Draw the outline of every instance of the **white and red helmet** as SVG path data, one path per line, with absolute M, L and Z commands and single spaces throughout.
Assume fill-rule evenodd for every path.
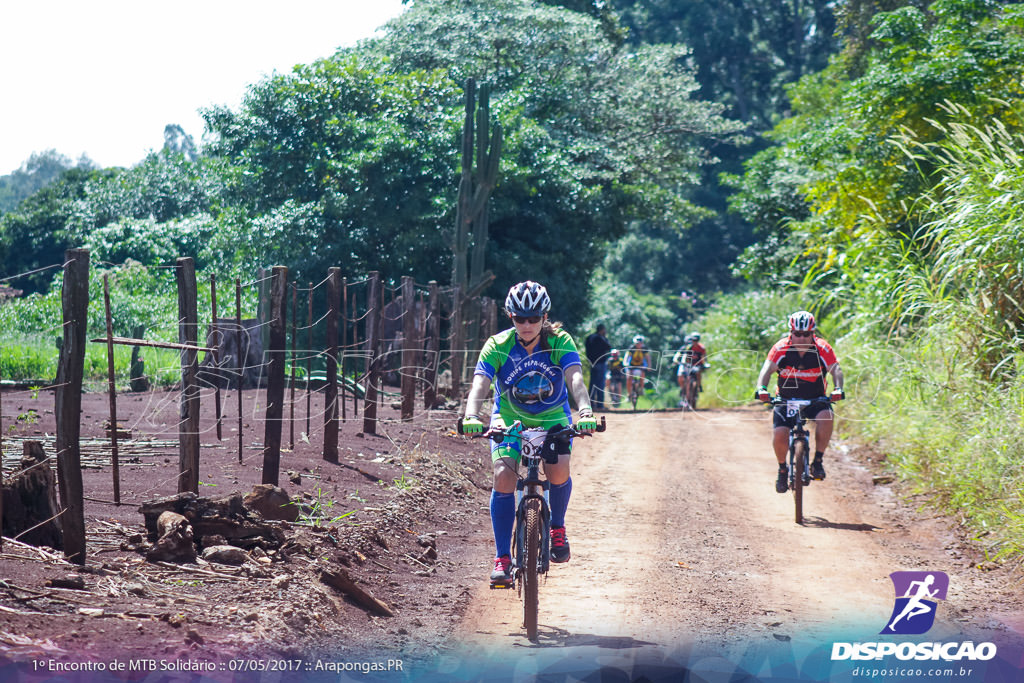
M 805 311 L 798 311 L 789 316 L 789 325 L 791 332 L 813 332 L 815 329 L 815 319 L 812 313 Z
M 505 308 L 510 314 L 521 316 L 539 316 L 549 312 L 551 305 L 550 298 L 545 287 L 533 281 L 524 281 L 511 287 L 506 297 Z

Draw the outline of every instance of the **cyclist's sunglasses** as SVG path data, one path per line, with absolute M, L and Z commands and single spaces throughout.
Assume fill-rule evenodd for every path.
M 523 316 L 513 315 L 512 318 L 514 323 L 521 324 L 535 324 L 540 322 L 543 316 Z
M 814 335 L 813 331 L 791 331 L 792 336 L 801 337 L 810 337 Z

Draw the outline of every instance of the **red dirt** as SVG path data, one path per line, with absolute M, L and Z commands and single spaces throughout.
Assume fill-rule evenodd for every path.
M 615 669 L 613 680 L 678 680 L 686 670 L 710 680 L 743 679 L 760 668 L 789 680 L 850 680 L 849 662 L 829 665 L 827 651 L 834 639 L 876 640 L 894 600 L 888 573 L 900 570 L 941 570 L 951 578 L 950 593 L 929 637 L 999 643 L 1001 663 L 958 681 L 1009 680 L 1020 673 L 1024 608 L 1017 569 L 989 562 L 950 519 L 922 513 L 898 485 L 871 478 L 881 466 L 869 453 L 839 441 L 829 455 L 829 477 L 808 489 L 806 524 L 794 525 L 790 497 L 774 493 L 768 417 L 749 408 L 649 414 L 609 413 L 609 432 L 579 445 L 573 456 L 574 495 L 567 519 L 574 551 L 571 563 L 554 567 L 541 586 L 541 638 L 532 644 L 522 635 L 520 606 L 514 591 L 488 591 L 485 582 L 493 549 L 487 506 L 491 470 L 486 446 L 453 435 L 454 411 L 419 412 L 412 423 L 401 423 L 393 406 L 384 408 L 378 436 L 362 434 L 362 417 L 342 423 L 339 464 L 324 463 L 320 451 L 323 396 L 313 395 L 312 435 L 305 441 L 305 398 L 296 402 L 295 449 L 282 453 L 281 487 L 309 503 L 320 490 L 321 526 L 287 525 L 287 550 L 237 567 L 192 564 L 176 569 L 145 562 L 139 553 L 121 548 L 131 534 L 145 533 L 139 503 L 176 493 L 177 445 L 143 445 L 147 438 L 175 442 L 178 407 L 175 392 L 119 396 L 119 422 L 132 430 L 133 443 L 121 446 L 122 506 L 112 504 L 110 464 L 84 472 L 89 555 L 84 569 L 7 541 L 0 557 L 0 680 L 52 680 L 54 662 L 158 662 L 162 666 L 215 667 L 206 680 L 416 680 L 422 675 L 432 680 L 597 680 L 588 674 Z M 263 425 L 258 419 L 263 392 L 245 392 L 244 463 L 238 464 L 235 392 L 226 392 L 223 442 L 213 429 L 212 393 L 204 394 L 200 495 L 218 498 L 261 482 Z M 11 473 L 23 438 L 43 439 L 52 455 L 53 394 L 21 391 L 3 394 L 5 471 Z M 374 616 L 319 580 L 321 571 L 342 569 L 395 611 L 392 617 Z M 84 461 L 95 461 L 108 408 L 106 394 L 83 395 Z M 402 659 L 401 673 L 313 667 Z M 165 673 L 127 672 L 96 680 L 180 680 L 182 669 Z M 45 581 L 72 574 L 85 576 L 85 591 L 51 588 Z M 237 666 L 261 666 L 259 674 L 237 672 Z M 423 556 L 431 540 L 438 558 Z
M 414 424 L 399 422 L 397 409 L 384 406 L 377 435 L 362 433 L 362 415 L 355 419 L 349 402 L 339 438 L 340 465 L 322 460 L 323 396 L 313 393 L 310 435 L 306 438 L 305 395 L 297 391 L 294 449 L 290 447 L 289 406 L 285 410 L 280 485 L 295 500 L 319 504 L 318 526 L 282 523 L 290 540 L 288 558 L 282 553 L 238 567 L 192 564 L 179 571 L 145 562 L 140 553 L 122 549 L 131 534 L 145 534 L 140 503 L 176 493 L 178 393 L 157 390 L 146 395 L 120 394 L 117 407 L 119 424 L 131 431 L 131 439 L 119 444 L 121 505 L 114 505 L 109 443 L 103 427 L 110 414 L 107 394 L 83 393 L 82 438 L 88 559 L 84 568 L 66 564 L 59 553 L 42 554 L 11 542 L 5 542 L 0 563 L 0 660 L 38 661 L 39 657 L 91 661 L 146 658 L 221 662 L 239 659 L 314 658 L 385 648 L 409 658 L 431 655 L 456 622 L 469 588 L 453 570 L 461 565 L 466 536 L 481 522 L 481 501 L 489 490 L 489 457 L 453 433 L 454 412 L 420 412 Z M 202 395 L 200 497 L 220 498 L 235 492 L 247 493 L 262 480 L 264 425 L 260 418 L 264 392 L 244 391 L 243 464 L 237 461 L 237 392 L 223 392 L 223 441 L 216 438 L 212 390 Z M 16 470 L 23 439 L 42 440 L 47 454 L 53 456 L 53 392 L 16 391 L 3 394 L 5 473 Z M 396 613 L 393 617 L 373 616 L 318 579 L 321 570 L 342 568 Z M 85 577 L 85 591 L 49 588 L 46 580 L 78 573 Z M 421 557 L 431 539 L 437 548 L 437 560 Z M 80 613 L 82 608 L 103 608 L 102 617 Z M 196 570 L 216 570 L 217 577 Z

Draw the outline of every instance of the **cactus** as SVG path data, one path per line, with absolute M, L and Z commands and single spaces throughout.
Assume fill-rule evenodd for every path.
M 499 123 L 490 124 L 489 87 L 485 84 L 481 85 L 477 104 L 475 79 L 467 78 L 465 90 L 465 116 L 462 140 L 461 172 L 456 210 L 456 221 L 453 245 L 453 284 L 459 294 L 459 300 L 453 303 L 462 310 L 461 319 L 469 322 L 468 339 L 463 338 L 464 330 L 457 330 L 454 342 L 457 348 L 475 347 L 479 336 L 481 315 L 479 303 L 476 298 L 493 279 L 493 275 L 485 269 L 485 257 L 488 238 L 489 218 L 487 208 L 488 200 L 497 180 L 502 143 L 502 131 Z M 453 378 L 453 387 L 461 386 L 462 378 Z M 472 247 L 471 259 L 467 265 L 470 243 Z
M 489 222 L 487 207 L 488 200 L 497 180 L 502 143 L 502 131 L 499 123 L 490 124 L 489 87 L 485 84 L 481 85 L 477 104 L 475 79 L 467 78 L 465 90 L 465 118 L 462 139 L 462 154 L 461 173 L 456 210 L 456 222 L 453 247 L 454 262 L 452 284 L 458 286 L 465 299 L 473 298 L 490 282 L 491 276 L 485 269 L 485 259 Z M 472 246 L 471 261 L 467 263 L 471 242 Z

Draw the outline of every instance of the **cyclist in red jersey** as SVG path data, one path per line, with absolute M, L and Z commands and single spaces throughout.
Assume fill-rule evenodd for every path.
M 770 398 L 767 385 L 772 375 L 778 373 L 777 396 L 787 399 L 813 399 L 826 396 L 826 374 L 831 374 L 834 387 L 829 397 L 833 402 L 844 398 L 842 371 L 832 347 L 815 333 L 815 318 L 809 311 L 799 311 L 789 317 L 790 333 L 773 346 L 760 372 L 755 395 L 761 401 L 768 402 Z M 833 414 L 827 405 L 812 406 L 803 412 L 815 426 L 815 453 L 810 469 L 812 479 L 824 480 L 823 455 L 828 446 L 833 429 Z M 773 447 L 779 468 L 775 491 L 786 494 L 788 488 L 788 468 L 786 464 L 789 431 L 793 418 L 787 418 L 784 406 L 777 406 L 773 412 Z

